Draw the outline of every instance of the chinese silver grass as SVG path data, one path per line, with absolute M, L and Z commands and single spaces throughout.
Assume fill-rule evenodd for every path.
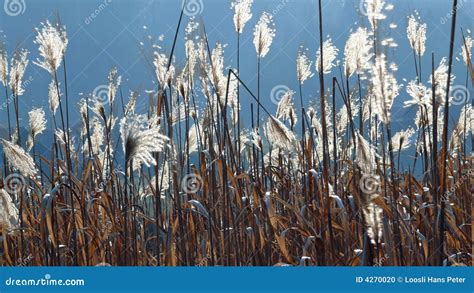
M 446 88 L 448 80 L 448 66 L 446 63 L 446 57 L 443 57 L 440 62 L 439 66 L 437 68 L 434 73 L 435 89 L 435 94 L 437 102 L 441 105 L 444 104 L 446 92 Z M 452 73 L 450 81 L 451 83 L 454 81 L 455 77 Z M 433 78 L 431 74 L 429 78 L 429 83 L 432 84 L 432 82 Z
M 60 88 L 59 85 L 57 88 L 54 80 L 52 80 L 49 85 L 48 88 L 48 99 L 50 111 L 54 114 L 55 114 L 59 106 L 59 98 L 61 95 L 62 94 L 59 88 Z M 59 89 L 59 93 L 58 94 L 58 89 Z
M 451 138 L 451 145 L 455 148 L 459 148 L 461 144 L 463 135 L 468 136 L 473 130 L 472 125 L 471 125 L 473 120 L 472 117 L 472 105 L 468 104 L 466 104 L 466 105 L 462 107 L 460 115 L 458 120 L 453 131 Z
M 18 210 L 14 204 L 11 197 L 4 189 L 0 189 L 0 229 L 3 225 L 6 229 L 13 229 L 17 227 L 19 222 L 19 215 Z M 7 237 L 4 234 L 3 237 Z
M 114 101 L 117 91 L 121 83 L 121 76 L 118 75 L 117 68 L 113 67 L 109 73 L 108 76 L 108 97 L 109 105 L 112 105 L 113 101 Z
M 21 96 L 24 92 L 22 84 L 22 80 L 27 66 L 29 62 L 27 58 L 29 53 L 26 49 L 20 49 L 15 52 L 11 61 L 10 76 L 9 85 L 14 95 Z
M 395 98 L 399 93 L 399 86 L 393 74 L 387 70 L 387 65 L 386 58 L 384 53 L 377 58 L 375 63 L 372 68 L 372 91 L 374 95 L 377 112 L 380 118 L 385 125 L 389 124 L 391 119 L 391 109 Z
M 273 17 L 269 12 L 264 12 L 261 16 L 259 20 L 254 29 L 254 38 L 253 42 L 257 53 L 257 57 L 261 58 L 265 57 L 268 53 L 271 45 L 275 36 L 276 31 L 274 27 Z
M 415 18 L 415 15 L 410 15 L 408 19 L 407 31 L 407 35 L 411 48 L 415 50 L 416 55 L 423 56 L 425 49 L 426 35 L 427 27 L 426 23 L 423 24 L 418 22 L 419 17 L 417 13 Z
M 417 81 L 411 80 L 406 87 L 406 91 L 412 99 L 410 100 L 404 101 L 404 107 L 417 106 L 421 107 L 423 106 L 430 105 L 431 91 L 431 89 L 429 89 L 425 86 L 422 84 L 417 82 Z
M 332 44 L 332 41 L 333 40 L 329 39 L 323 42 L 323 73 L 326 74 L 330 73 L 333 67 L 338 66 L 335 62 L 337 57 L 338 51 L 337 47 Z M 319 48 L 317 52 L 316 65 L 316 69 L 319 73 L 321 70 L 321 64 L 320 60 L 321 56 L 321 49 Z
M 129 100 L 125 107 L 124 116 L 129 116 L 127 115 L 135 113 L 136 104 L 138 96 L 138 92 L 136 91 L 130 91 Z
M 244 28 L 246 24 L 252 17 L 251 7 L 253 3 L 253 0 L 237 0 L 231 3 L 231 7 L 234 11 L 234 13 L 233 20 L 236 32 L 240 34 L 242 33 Z
M 295 136 L 283 123 L 273 116 L 270 116 L 265 126 L 265 134 L 269 142 L 275 146 L 287 150 L 292 149 L 294 146 Z
M 146 115 L 141 115 L 133 114 L 122 118 L 120 125 L 120 131 L 123 145 L 123 149 L 125 153 L 125 159 L 128 165 L 133 160 L 135 164 L 144 164 L 148 167 L 152 165 L 156 165 L 157 163 L 153 155 L 153 153 L 162 151 L 169 140 L 167 136 L 160 134 L 160 127 L 158 123 L 152 119 L 148 119 Z
M 91 145 L 92 155 L 97 155 L 101 153 L 101 147 L 102 147 L 104 143 L 105 135 L 104 126 L 99 118 L 94 116 L 92 119 L 91 123 L 92 133 L 90 137 L 90 141 Z M 83 147 L 84 151 L 89 149 L 89 140 L 85 140 L 85 142 Z
M 367 228 L 367 233 L 373 244 L 377 244 L 382 236 L 383 230 L 383 224 L 382 219 L 383 211 L 377 204 L 372 201 L 380 195 L 376 194 L 374 195 L 370 195 L 368 200 L 368 204 L 363 208 L 364 216 Z
M 35 44 L 39 45 L 39 52 L 43 60 L 39 60 L 32 62 L 41 67 L 46 70 L 53 76 L 59 67 L 61 63 L 65 53 L 68 43 L 68 41 L 65 28 L 58 25 L 51 25 L 48 20 L 46 23 L 42 23 L 41 29 L 36 28 L 37 35 L 34 41 Z
M 302 46 L 299 51 L 296 59 L 297 71 L 297 77 L 300 84 L 302 85 L 305 81 L 313 76 L 313 74 L 311 71 L 312 62 L 308 57 L 307 53 L 307 49 L 305 50 Z
M 175 70 L 174 66 L 172 63 L 169 69 L 168 68 L 169 59 L 168 58 L 165 54 L 155 51 L 154 54 L 154 59 L 153 63 L 155 68 L 155 73 L 156 77 L 160 84 L 161 89 L 165 89 L 168 87 L 168 83 L 174 78 Z
M 0 82 L 6 87 L 8 84 L 8 61 L 7 52 L 3 44 L 0 44 Z
M 412 138 L 415 132 L 414 128 L 409 127 L 408 129 L 397 132 L 392 138 L 392 143 L 394 152 L 402 151 L 408 149 L 412 144 Z
M 8 161 L 14 169 L 19 171 L 23 176 L 33 177 L 37 172 L 33 158 L 27 153 L 24 149 L 17 145 L 4 139 L 0 139 L 0 142 L 3 146 L 4 153 Z
M 74 148 L 75 142 L 75 138 L 74 136 L 70 136 L 71 130 L 64 132 L 62 129 L 58 128 L 57 128 L 55 132 L 56 137 L 61 146 L 66 147 L 67 143 L 66 142 L 67 140 L 69 143 L 69 149 L 71 154 L 76 154 L 75 147 Z
M 361 75 L 365 70 L 369 68 L 371 59 L 373 55 L 371 52 L 372 45 L 367 30 L 359 27 L 357 30 L 350 35 L 346 43 L 344 51 L 344 63 L 345 73 L 346 77 L 349 77 L 356 72 Z
M 28 113 L 29 117 L 29 126 L 30 130 L 28 139 L 27 144 L 27 148 L 29 152 L 33 147 L 36 136 L 42 133 L 46 128 L 46 124 L 45 113 L 43 109 L 41 108 L 35 108 Z
M 364 174 L 372 174 L 376 169 L 376 158 L 378 157 L 375 148 L 358 132 L 356 138 L 356 157 L 355 162 L 357 166 L 361 169 Z
M 276 115 L 276 118 L 284 121 L 287 120 L 292 122 L 292 125 L 296 124 L 297 119 L 296 116 L 294 104 L 292 100 L 293 96 L 296 93 L 292 90 L 288 90 L 282 97 L 278 104 Z
M 379 21 L 384 19 L 387 17 L 383 14 L 383 10 L 385 5 L 385 1 L 383 0 L 365 0 L 365 4 L 366 14 L 369 21 L 374 31 L 377 29 Z
M 464 62 L 467 66 L 469 64 L 469 60 L 471 60 L 472 63 L 472 53 L 473 39 L 470 37 L 472 36 L 469 36 L 465 38 L 465 42 L 463 42 L 462 46 L 462 50 L 461 54 Z

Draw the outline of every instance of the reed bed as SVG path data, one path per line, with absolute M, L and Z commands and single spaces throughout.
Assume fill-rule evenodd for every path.
M 335 266 L 422 266 L 471 265 L 472 258 L 473 130 L 472 106 L 468 96 L 474 82 L 471 58 L 472 37 L 456 24 L 457 0 L 453 1 L 451 40 L 445 43 L 451 54 L 445 58 L 425 49 L 427 27 L 416 14 L 408 17 L 407 40 L 413 50 L 413 77 L 404 87 L 397 81 L 394 64 L 386 52 L 394 41 L 383 37 L 385 13 L 390 13 L 390 6 L 382 0 L 364 1 L 369 26 L 354 28 L 341 52 L 324 33 L 324 12 L 320 0 L 314 12 L 318 17 L 319 42 L 315 46 L 316 56 L 310 56 L 305 47 L 295 54 L 295 76 L 300 88 L 285 90 L 274 114 L 265 107 L 267 94 L 262 92 L 261 82 L 269 82 L 259 71 L 277 33 L 270 13 L 263 13 L 253 29 L 258 87 L 251 88 L 239 73 L 240 59 L 240 37 L 252 29 L 245 25 L 252 17 L 252 0 L 237 0 L 232 3 L 237 47 L 237 64 L 225 64 L 222 44 L 210 45 L 204 23 L 186 18 L 184 5 L 177 24 L 172 50 L 166 54 L 158 44 L 142 54 L 154 73 L 155 90 L 148 93 L 149 105 L 146 113 L 136 113 L 139 92 L 123 93 L 120 74 L 114 67 L 109 73 L 105 99 L 90 95 L 79 102 L 82 126 L 78 134 L 71 127 L 69 117 L 74 108 L 69 99 L 66 62 L 68 41 L 66 30 L 58 21 L 40 24 L 35 42 L 39 47 L 41 59 L 31 62 L 51 76 L 48 109 L 30 109 L 28 136 L 21 132 L 19 119 L 27 115 L 17 104 L 26 90 L 21 82 L 29 62 L 28 51 L 19 48 L 9 60 L 6 49 L 0 48 L 0 75 L 8 108 L 8 137 L 1 139 L 4 165 L 0 192 L 1 264 L 7 266 L 276 266 L 295 265 Z M 392 104 L 401 95 L 409 97 L 404 106 L 417 108 L 416 122 L 394 134 L 392 126 Z M 452 75 L 454 52 L 460 51 L 466 68 L 466 84 L 457 84 Z M 48 127 L 53 130 L 48 155 L 36 151 L 37 141 Z M 451 90 L 460 86 L 467 90 L 462 105 Z M 241 106 L 251 110 L 251 121 L 242 121 Z M 185 49 L 185 59 L 177 62 L 174 51 Z M 319 83 L 312 85 L 306 81 L 316 73 Z M 460 116 L 454 117 L 450 108 L 462 107 Z M 409 161 L 401 160 L 401 153 L 412 153 Z M 431 62 L 431 68 L 420 67 L 425 58 Z M 185 40 L 177 38 L 185 30 Z

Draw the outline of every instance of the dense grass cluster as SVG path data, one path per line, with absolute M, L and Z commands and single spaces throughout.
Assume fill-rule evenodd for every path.
M 392 10 L 382 0 L 364 1 L 369 27 L 356 28 L 349 37 L 340 62 L 336 62 L 338 51 L 330 39 L 324 40 L 324 13 L 321 8 L 315 10 L 319 17 L 319 40 L 315 62 L 304 47 L 295 54 L 297 91 L 286 89 L 277 97 L 278 111 L 269 113 L 260 88 L 260 68 L 277 32 L 270 14 L 263 14 L 254 29 L 258 86 L 252 90 L 240 74 L 240 37 L 251 15 L 252 0 L 238 0 L 233 3 L 237 58 L 232 70 L 224 62 L 223 45 L 210 46 L 204 25 L 191 18 L 185 28 L 185 41 L 175 38 L 171 52 L 164 54 L 159 44 L 143 54 L 144 58 L 153 69 L 156 89 L 149 93 L 146 113 L 136 113 L 137 91 L 124 97 L 119 72 L 111 69 L 103 98 L 91 94 L 79 102 L 82 126 L 78 134 L 71 128 L 69 117 L 75 106 L 70 104 L 66 66 L 68 41 L 65 29 L 58 22 L 42 24 L 35 41 L 43 59 L 32 62 L 51 75 L 48 111 L 33 108 L 29 113 L 28 139 L 20 128 L 19 118 L 24 114 L 17 103 L 25 91 L 22 80 L 28 61 L 28 51 L 19 49 L 8 61 L 6 50 L 0 48 L 0 75 L 5 91 L 8 119 L 8 136 L 1 140 L 4 164 L 0 194 L 1 264 L 9 266 L 65 265 L 162 266 L 258 266 L 291 265 L 379 266 L 472 265 L 472 197 L 474 184 L 472 139 L 473 115 L 469 92 L 474 81 L 471 59 L 472 38 L 456 25 L 456 8 L 453 12 L 449 57 L 425 55 L 426 25 L 413 15 L 408 18 L 407 37 L 413 50 L 415 78 L 402 89 L 395 77 L 396 65 L 390 62 L 386 49 L 395 43 L 380 36 L 386 12 Z M 412 99 L 404 104 L 419 110 L 414 126 L 392 134 L 391 111 L 394 99 L 403 91 Z M 452 78 L 453 47 L 461 50 L 467 74 L 466 84 Z M 42 154 L 36 150 L 36 143 L 47 127 L 53 129 L 49 151 Z M 186 17 L 184 4 L 176 29 L 176 37 L 183 28 Z M 319 76 L 318 89 L 305 83 L 314 72 Z M 251 122 L 242 121 L 241 106 L 251 110 Z M 176 61 L 174 51 L 185 48 L 185 60 Z M 464 87 L 462 104 L 451 88 Z M 433 67 L 421 69 L 421 58 L 429 58 Z M 410 160 L 401 162 L 401 152 L 411 152 Z M 461 108 L 459 118 L 452 115 L 451 107 Z M 318 98 L 311 102 L 305 92 L 317 93 Z M 293 95 L 299 96 L 299 102 L 293 102 Z

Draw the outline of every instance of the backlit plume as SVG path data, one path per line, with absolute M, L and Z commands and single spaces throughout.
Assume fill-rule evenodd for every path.
M 270 49 L 276 31 L 274 27 L 273 16 L 266 12 L 264 12 L 255 27 L 254 32 L 254 40 L 253 40 L 257 53 L 257 57 L 262 58 L 266 56 Z
M 233 19 L 235 27 L 236 32 L 240 34 L 242 33 L 245 26 L 247 22 L 251 19 L 252 15 L 251 8 L 253 1 L 254 0 L 237 0 L 231 4 L 231 9 L 235 10 L 234 11 L 234 17 Z

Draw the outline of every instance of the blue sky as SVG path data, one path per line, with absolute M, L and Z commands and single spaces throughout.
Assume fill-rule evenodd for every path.
M 57 13 L 66 26 L 69 37 L 67 56 L 70 99 L 75 104 L 80 98 L 80 93 L 90 93 L 98 86 L 106 83 L 106 76 L 112 66 L 116 66 L 123 77 L 123 92 L 140 89 L 142 99 L 146 100 L 145 90 L 153 88 L 151 72 L 139 50 L 139 42 L 149 43 L 149 36 L 156 40 L 161 34 L 165 36 L 164 49 L 169 52 L 180 12 L 181 0 L 106 0 L 102 1 L 82 0 L 0 0 L 4 4 L 0 10 L 0 24 L 1 36 L 10 54 L 18 45 L 30 49 L 32 61 L 38 57 L 37 47 L 33 42 L 35 34 L 34 28 L 47 19 L 54 20 Z M 266 97 L 274 86 L 283 85 L 296 89 L 295 58 L 300 44 L 308 47 L 314 60 L 318 44 L 317 5 L 316 0 L 256 0 L 253 6 L 253 17 L 246 27 L 241 39 L 242 45 L 242 77 L 252 88 L 256 88 L 256 58 L 253 43 L 253 27 L 263 11 L 273 13 L 277 32 L 270 52 L 262 62 L 262 98 L 271 110 L 277 109 Z M 395 52 L 389 52 L 390 59 L 399 65 L 398 80 L 403 84 L 402 78 L 410 80 L 415 78 L 412 56 L 406 36 L 407 16 L 417 10 L 428 27 L 427 49 L 423 61 L 423 68 L 430 68 L 430 54 L 434 51 L 437 62 L 444 56 L 448 56 L 451 1 L 439 0 L 421 1 L 404 0 L 387 2 L 395 5 L 393 11 L 387 13 L 387 18 L 383 23 L 384 35 L 393 37 L 399 46 Z M 211 46 L 218 42 L 229 44 L 225 49 L 226 65 L 235 66 L 236 38 L 229 1 L 219 0 L 194 0 L 199 6 L 199 12 L 196 17 L 205 23 Z M 342 61 L 344 44 L 350 32 L 359 25 L 368 26 L 366 19 L 359 11 L 359 1 L 339 0 L 325 0 L 323 4 L 325 37 L 329 35 L 340 50 L 338 59 Z M 32 81 L 21 98 L 23 122 L 26 122 L 26 112 L 33 107 L 44 106 L 47 100 L 47 86 L 50 80 L 49 74 L 30 62 L 25 78 L 31 77 Z M 460 56 L 460 28 L 470 29 L 472 25 L 470 16 L 474 14 L 473 1 L 460 0 L 455 55 Z M 400 105 L 408 96 L 403 88 L 394 105 L 394 123 L 406 127 L 407 122 L 411 122 L 416 110 L 400 109 Z M 318 81 L 316 76 L 304 84 L 305 101 L 316 101 L 318 86 Z M 464 63 L 454 60 L 454 73 L 457 77 L 456 82 L 464 82 L 466 75 Z M 19 2 L 22 8 L 17 16 L 9 16 L 7 2 Z M 178 41 L 177 53 L 178 61 L 183 54 L 183 43 Z M 5 109 L 0 114 L 0 124 L 5 125 Z M 390 22 L 397 24 L 398 29 L 387 29 Z M 427 71 L 423 74 L 423 80 L 427 81 L 429 75 Z M 185 24 L 189 18 L 185 16 Z

